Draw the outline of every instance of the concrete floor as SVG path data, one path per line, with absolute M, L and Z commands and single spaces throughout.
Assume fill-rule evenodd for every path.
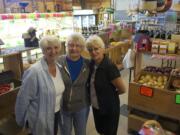
M 8 120 L 7 118 L 0 121 L 0 135 L 1 135 L 2 132 L 2 135 L 27 135 L 23 133 L 20 133 L 20 131 L 21 129 L 17 127 L 16 123 L 13 116 L 10 116 Z M 121 114 L 120 118 L 118 130 L 118 134 L 116 135 L 130 135 L 127 132 L 127 117 L 126 117 L 122 115 Z M 88 117 L 87 131 L 87 135 L 98 135 L 98 134 L 95 129 L 93 118 L 92 111 L 90 111 L 89 118 Z M 121 73 L 122 77 L 125 81 L 128 88 L 129 71 L 127 70 L 123 70 Z M 126 93 L 120 96 L 121 104 L 121 105 L 126 104 L 127 104 L 128 91 L 127 93 L 126 91 Z

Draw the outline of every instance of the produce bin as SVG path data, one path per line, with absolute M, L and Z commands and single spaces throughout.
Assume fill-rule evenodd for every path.
M 134 108 L 147 112 L 159 115 L 177 120 L 180 120 L 180 103 L 177 101 L 179 101 L 180 93 L 179 93 L 176 91 L 172 91 L 165 89 L 161 89 L 153 88 L 141 85 L 141 84 L 133 82 L 129 84 L 129 91 L 128 104 L 130 108 Z
M 7 71 L 7 72 L 0 73 L 0 86 L 5 84 L 9 84 L 9 83 L 13 84 L 13 89 L 11 89 L 0 94 L 0 109 L 1 107 L 0 115 L 0 119 L 2 119 L 14 113 L 14 107 L 16 99 L 17 94 L 19 90 L 21 83 L 21 81 L 19 80 L 13 79 L 13 75 L 14 76 L 11 71 Z

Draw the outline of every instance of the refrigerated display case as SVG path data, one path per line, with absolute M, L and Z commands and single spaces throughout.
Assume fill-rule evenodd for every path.
M 108 27 L 109 24 L 113 23 L 114 9 L 109 7 L 110 8 L 106 7 L 108 8 L 103 8 L 103 7 L 99 9 L 98 18 L 98 24 L 100 25 L 100 29 L 102 29 Z
M 97 31 L 97 22 L 96 24 L 97 20 L 96 13 L 92 10 L 75 10 L 73 11 L 74 21 L 73 19 L 74 23 L 74 29 L 76 32 L 80 32 L 84 35 L 87 36 L 93 34 L 95 34 Z

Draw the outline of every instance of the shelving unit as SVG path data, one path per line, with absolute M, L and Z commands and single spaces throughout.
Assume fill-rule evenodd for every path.
M 177 94 L 179 97 L 180 93 L 177 91 L 172 91 L 168 89 L 168 86 L 163 89 L 156 88 L 148 86 L 143 85 L 139 83 L 138 83 L 135 78 L 135 81 L 130 83 L 129 86 L 128 104 L 129 108 L 128 123 L 128 130 L 131 131 L 139 131 L 144 122 L 151 119 L 154 119 L 160 122 L 163 128 L 170 131 L 177 133 L 180 133 L 180 104 L 176 102 Z M 136 53 L 135 64 L 135 77 L 139 76 L 141 74 L 142 64 L 142 59 L 144 56 L 144 54 L 140 52 Z M 173 57 L 180 57 L 180 55 L 176 54 L 177 55 L 173 55 Z
M 22 53 L 28 51 L 35 49 L 36 48 L 27 48 L 21 47 L 23 48 L 17 48 L 13 50 L 14 49 L 7 49 L 1 50 L 0 55 L 1 58 L 3 58 L 3 63 L 5 72 L 6 71 L 11 70 L 14 74 L 15 75 L 15 79 L 16 79 L 20 80 L 22 76 L 23 72 L 23 62 Z

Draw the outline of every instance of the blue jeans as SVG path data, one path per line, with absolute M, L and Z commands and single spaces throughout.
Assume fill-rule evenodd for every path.
M 61 135 L 72 135 L 72 126 L 74 126 L 75 135 L 86 135 L 86 128 L 87 122 L 89 111 L 89 107 L 90 106 L 86 107 L 77 112 L 67 112 L 62 109 L 61 108 L 60 115 L 61 115 L 60 118 L 60 129 Z

